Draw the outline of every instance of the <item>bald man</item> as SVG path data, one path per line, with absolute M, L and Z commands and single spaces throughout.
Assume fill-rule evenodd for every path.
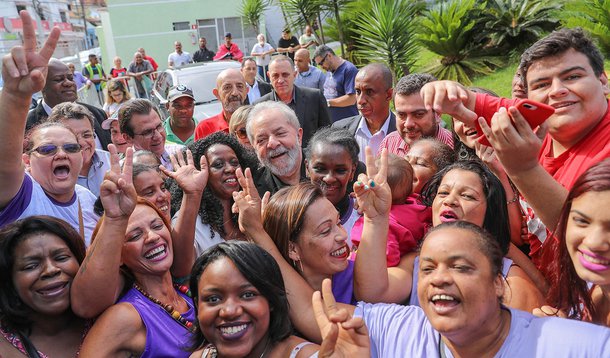
M 77 98 L 77 89 L 73 74 L 67 65 L 58 59 L 52 58 L 48 64 L 48 73 L 45 84 L 41 92 L 43 98 L 36 107 L 30 110 L 27 117 L 26 130 L 46 120 L 55 106 L 61 103 L 68 102 L 76 102 Z M 109 131 L 102 129 L 101 124 L 107 117 L 106 113 L 101 109 L 85 103 L 77 102 L 92 112 L 95 118 L 94 123 L 94 128 L 96 135 L 96 148 L 107 150 L 107 146 L 111 141 L 110 135 Z
M 358 115 L 342 119 L 333 123 L 332 126 L 342 128 L 347 130 L 353 134 L 360 147 L 359 159 L 364 162 L 365 160 L 365 147 L 370 146 L 375 154 L 377 152 L 384 138 L 389 134 L 396 131 L 396 119 L 394 114 L 390 109 L 390 104 L 393 94 L 393 78 L 391 70 L 385 65 L 381 63 L 371 63 L 359 70 L 355 79 L 356 102 L 359 113 Z
M 305 87 L 319 89 L 322 94 L 324 93 L 324 85 L 326 78 L 326 74 L 316 67 L 310 65 L 311 61 L 310 56 L 310 50 L 302 48 L 295 53 L 294 63 L 297 70 L 297 76 L 295 80 L 295 84 L 300 87 Z
M 229 129 L 228 124 L 232 115 L 244 102 L 247 97 L 248 89 L 245 79 L 239 69 L 232 68 L 224 70 L 218 75 L 216 83 L 216 88 L 213 89 L 213 93 L 220 102 L 222 106 L 222 112 L 215 116 L 201 121 L 197 126 L 195 132 L 195 140 L 203 138 L 215 132 L 222 131 L 228 133 Z

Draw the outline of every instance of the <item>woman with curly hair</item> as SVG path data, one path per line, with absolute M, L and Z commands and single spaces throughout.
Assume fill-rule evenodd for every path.
M 239 230 L 237 222 L 238 216 L 231 211 L 233 203 L 233 192 L 239 191 L 240 187 L 235 174 L 237 168 L 257 168 L 258 163 L 254 155 L 242 146 L 235 137 L 223 132 L 218 132 L 197 141 L 189 146 L 195 163 L 199 163 L 203 155 L 207 159 L 209 175 L 207 183 L 202 196 L 195 228 L 195 252 L 197 257 L 209 247 L 226 240 L 239 239 L 243 237 Z M 172 195 L 172 211 L 176 212 L 173 221 L 177 220 L 180 215 L 179 204 L 182 200 L 182 191 L 177 185 L 172 185 L 170 191 Z

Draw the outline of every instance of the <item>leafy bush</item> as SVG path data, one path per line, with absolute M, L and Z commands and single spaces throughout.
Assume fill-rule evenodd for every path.
M 479 22 L 485 4 L 478 3 L 473 0 L 453 0 L 435 5 L 425 13 L 421 22 L 419 40 L 421 44 L 429 50 L 442 57 L 424 70 L 441 79 L 445 79 L 457 81 L 470 86 L 472 76 L 490 74 L 494 68 L 502 64 L 502 60 L 498 57 L 489 54 L 489 49 L 481 39 L 480 28 L 476 26 Z
M 354 32 L 360 36 L 356 41 L 358 56 L 368 62 L 381 62 L 388 65 L 398 77 L 409 73 L 415 62 L 419 47 L 414 36 L 418 26 L 417 14 L 423 9 L 423 3 L 418 1 L 394 0 L 371 0 L 371 11 L 361 11 Z

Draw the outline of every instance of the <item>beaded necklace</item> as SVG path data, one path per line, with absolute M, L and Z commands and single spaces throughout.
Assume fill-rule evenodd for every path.
M 144 296 L 151 301 L 156 304 L 163 308 L 173 319 L 179 323 L 189 331 L 193 333 L 195 330 L 192 322 L 183 317 L 172 305 L 162 303 L 162 302 L 152 296 L 136 283 L 134 283 L 134 287 Z M 187 286 L 174 284 L 175 288 L 189 297 L 192 297 L 191 292 Z

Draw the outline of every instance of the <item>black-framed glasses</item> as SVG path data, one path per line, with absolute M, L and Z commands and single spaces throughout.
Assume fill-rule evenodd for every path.
M 318 64 L 319 66 L 323 66 L 329 54 L 328 52 Z
M 155 132 L 158 132 L 160 134 L 166 131 L 162 123 L 160 123 L 153 129 L 149 129 L 144 131 L 140 133 L 134 133 L 134 137 L 136 135 L 141 136 L 145 138 L 151 138 L 154 136 Z
M 27 152 L 29 153 L 36 152 L 42 156 L 48 156 L 55 155 L 58 151 L 60 147 L 65 153 L 72 154 L 77 153 L 81 151 L 81 146 L 77 143 L 67 143 L 60 146 L 53 144 L 44 144 L 37 147 Z

